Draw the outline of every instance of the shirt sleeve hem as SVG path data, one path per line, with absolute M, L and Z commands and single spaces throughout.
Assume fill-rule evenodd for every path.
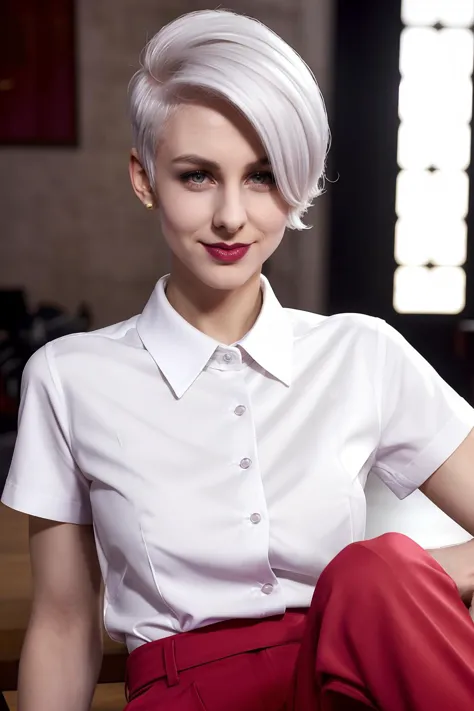
M 84 511 L 84 506 L 80 502 L 68 500 L 54 500 L 37 495 L 37 492 L 28 492 L 22 491 L 13 483 L 6 482 L 1 499 L 2 503 L 7 506 L 22 513 L 33 516 L 63 523 L 84 524 L 92 524 L 92 517 L 89 511 Z
M 374 473 L 378 475 L 399 499 L 404 499 L 422 485 L 454 452 L 462 443 L 474 427 L 474 420 L 461 420 L 454 415 L 424 449 L 402 472 L 394 471 L 388 468 L 377 465 L 373 467 Z

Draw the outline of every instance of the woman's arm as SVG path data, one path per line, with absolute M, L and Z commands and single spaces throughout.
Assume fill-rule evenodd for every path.
M 474 537 L 474 429 L 454 452 L 419 489 L 435 504 L 469 533 Z
M 420 486 L 420 490 L 436 505 L 469 533 L 474 537 L 474 429 L 446 461 L 425 483 Z M 471 602 L 471 609 L 474 616 L 474 539 L 462 544 L 429 551 L 453 578 L 457 584 L 461 595 L 467 603 Z
M 101 578 L 93 535 L 92 526 L 59 523 L 32 517 L 30 521 L 30 548 L 33 582 L 33 594 L 32 611 L 20 660 L 18 696 L 18 710 L 24 711 L 89 711 L 102 659 L 102 632 L 101 615 L 102 609 Z

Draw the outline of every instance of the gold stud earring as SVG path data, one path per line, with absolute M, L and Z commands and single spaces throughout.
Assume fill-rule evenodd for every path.
M 154 208 L 153 203 L 150 202 L 145 204 L 146 209 L 150 210 Z

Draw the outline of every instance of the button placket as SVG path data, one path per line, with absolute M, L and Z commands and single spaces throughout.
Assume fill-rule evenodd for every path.
M 262 514 L 257 511 L 254 511 L 249 515 L 247 520 L 254 526 L 256 526 L 262 522 Z M 239 462 L 239 466 L 241 470 L 249 470 L 253 465 L 253 460 L 249 457 L 243 457 Z M 233 414 L 238 417 L 242 417 L 247 411 L 247 406 L 242 404 L 234 406 Z M 273 590 L 273 586 L 271 586 L 271 591 L 267 584 L 264 594 L 269 595 Z M 252 428 L 251 417 L 247 424 Z M 251 486 L 257 486 L 257 481 L 255 480 Z M 252 442 L 252 446 L 255 446 L 255 442 Z

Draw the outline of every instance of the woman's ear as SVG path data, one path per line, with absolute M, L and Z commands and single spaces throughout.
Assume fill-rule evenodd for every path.
M 135 193 L 144 206 L 148 209 L 153 209 L 156 205 L 155 199 L 149 179 L 145 170 L 139 159 L 138 154 L 134 147 L 131 151 L 129 161 L 129 173 L 131 182 Z

